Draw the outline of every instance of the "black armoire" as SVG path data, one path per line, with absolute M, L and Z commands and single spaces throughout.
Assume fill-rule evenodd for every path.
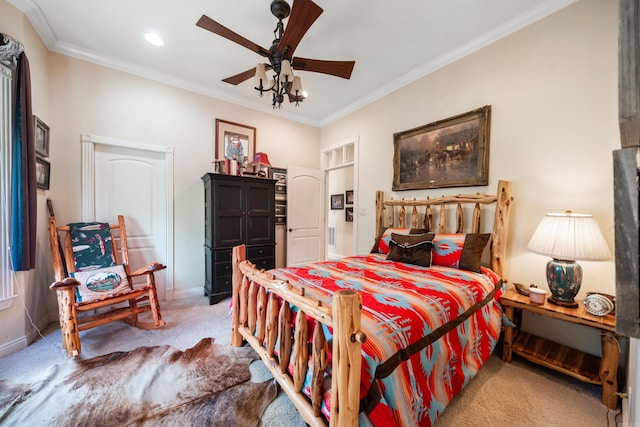
M 237 245 L 246 244 L 246 257 L 260 269 L 270 269 L 275 267 L 275 180 L 261 178 L 207 173 L 201 178 L 204 183 L 205 197 L 205 241 L 204 245 L 205 259 L 205 279 L 204 294 L 209 297 L 209 303 L 213 304 L 232 294 L 232 248 Z

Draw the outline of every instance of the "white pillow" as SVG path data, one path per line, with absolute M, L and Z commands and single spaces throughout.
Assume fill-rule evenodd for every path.
M 80 286 L 76 287 L 76 298 L 77 302 L 86 302 L 105 299 L 119 293 L 125 293 L 133 289 L 129 282 L 123 265 L 116 265 L 116 266 L 71 273 L 71 276 L 80 282 Z

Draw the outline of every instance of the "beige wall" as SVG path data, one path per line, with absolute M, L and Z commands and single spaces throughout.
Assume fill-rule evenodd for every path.
M 495 191 L 497 179 L 512 180 L 515 199 L 512 212 L 509 242 L 510 255 L 505 276 L 511 281 L 546 286 L 545 271 L 546 257 L 529 253 L 526 248 L 529 238 L 545 213 L 567 210 L 593 214 L 600 226 L 612 251 L 614 247 L 613 186 L 612 151 L 620 146 L 617 119 L 617 1 L 581 0 L 575 4 L 395 92 L 380 100 L 322 129 L 321 142 L 323 148 L 357 134 L 360 140 L 359 177 L 359 206 L 366 209 L 367 215 L 358 217 L 358 253 L 368 251 L 374 238 L 376 190 L 392 191 L 393 133 L 409 129 L 474 109 L 488 104 L 492 106 L 489 187 L 398 192 L 395 196 L 402 197 Z M 611 260 L 606 262 L 582 262 L 584 278 L 580 297 L 594 290 L 615 294 L 615 265 Z M 599 351 L 597 342 L 589 350 Z

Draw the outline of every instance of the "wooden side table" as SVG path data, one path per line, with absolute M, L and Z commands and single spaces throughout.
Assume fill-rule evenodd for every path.
M 555 305 L 546 301 L 543 305 L 530 304 L 529 297 L 518 294 L 515 289 L 510 289 L 501 296 L 501 302 L 504 308 L 505 315 L 514 323 L 514 314 L 521 315 L 522 309 L 541 315 L 573 323 L 580 324 L 599 329 L 601 333 L 602 357 L 594 356 L 522 331 L 518 326 L 505 328 L 503 352 L 502 360 L 510 362 L 514 353 L 530 361 L 568 375 L 585 382 L 602 386 L 602 401 L 608 408 L 615 409 L 618 403 L 618 386 L 617 375 L 620 356 L 620 347 L 615 329 L 615 316 L 611 314 L 602 317 L 589 314 L 584 308 L 580 301 L 578 308 L 568 308 Z

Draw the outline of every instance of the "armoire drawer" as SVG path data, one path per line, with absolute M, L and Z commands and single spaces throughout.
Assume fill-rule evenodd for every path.
M 254 259 L 261 258 L 272 257 L 276 254 L 274 252 L 274 248 L 273 244 L 268 246 L 264 246 L 248 247 L 246 255 L 247 259 L 251 261 L 251 262 L 255 262 Z

